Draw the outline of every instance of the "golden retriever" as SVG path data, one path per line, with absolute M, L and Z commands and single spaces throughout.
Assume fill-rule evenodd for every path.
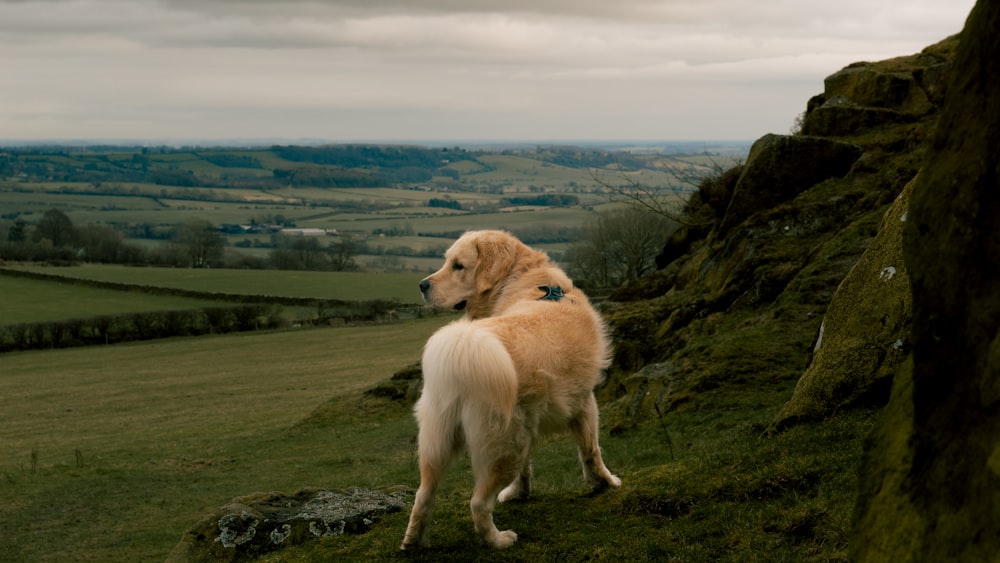
M 542 252 L 534 250 L 504 231 L 469 231 L 462 236 L 446 251 L 444 267 L 419 283 L 424 299 L 436 307 L 466 311 L 464 317 L 441 328 L 427 341 L 422 358 L 423 392 L 414 409 L 419 428 L 419 462 L 421 479 L 401 549 L 428 547 L 435 490 L 454 455 L 465 445 L 470 453 L 475 483 L 470 505 L 475 530 L 492 548 L 509 548 L 517 539 L 514 531 L 498 531 L 492 515 L 496 502 L 528 497 L 532 472 L 531 456 L 538 434 L 568 429 L 575 437 L 585 479 L 595 490 L 620 487 L 621 482 L 604 464 L 598 441 L 598 408 L 593 392 L 610 360 L 611 349 L 603 320 L 563 271 Z

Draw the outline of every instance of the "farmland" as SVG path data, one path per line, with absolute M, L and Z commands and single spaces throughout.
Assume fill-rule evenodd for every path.
M 76 225 L 104 225 L 122 234 L 128 242 L 146 250 L 162 247 L 184 220 L 200 219 L 224 229 L 228 265 L 237 263 L 240 256 L 265 257 L 274 244 L 273 237 L 282 228 L 319 229 L 331 236 L 347 237 L 364 245 L 355 262 L 366 270 L 426 272 L 457 232 L 475 228 L 506 228 L 532 243 L 560 253 L 594 212 L 616 206 L 614 189 L 638 186 L 679 197 L 690 190 L 690 181 L 738 158 L 745 146 L 720 144 L 695 152 L 664 156 L 665 147 L 658 152 L 648 148 L 547 147 L 468 150 L 457 148 L 343 146 L 321 147 L 275 147 L 252 149 L 139 147 L 41 147 L 0 150 L 0 238 L 5 239 L 18 222 L 34 226 L 48 209 L 59 209 Z

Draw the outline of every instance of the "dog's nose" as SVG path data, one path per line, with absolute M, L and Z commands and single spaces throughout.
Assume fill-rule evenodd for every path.
M 419 284 L 419 286 L 421 293 L 425 294 L 429 291 L 431 284 L 429 280 L 427 279 L 423 279 Z

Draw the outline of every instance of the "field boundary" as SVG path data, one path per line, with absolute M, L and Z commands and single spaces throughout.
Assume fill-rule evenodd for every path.
M 280 306 L 312 308 L 317 312 L 313 319 L 295 321 L 299 325 L 340 325 L 377 322 L 395 322 L 403 318 L 413 318 L 425 315 L 424 309 L 394 300 L 384 299 L 361 301 L 315 298 L 211 292 L 87 279 L 0 267 L 0 275 L 117 291 L 200 299 L 234 304 L 215 307 L 115 314 L 50 321 L 0 325 L 0 353 L 4 352 L 95 345 L 173 337 L 286 328 L 291 324 L 280 315 Z
M 245 294 L 205 291 L 108 281 L 104 281 L 0 267 L 0 275 L 64 283 L 102 289 L 202 299 L 240 303 L 267 303 L 291 306 L 314 306 L 339 307 L 357 305 L 388 311 L 403 306 L 402 302 L 390 299 L 355 301 L 327 298 L 299 297 L 257 294 Z

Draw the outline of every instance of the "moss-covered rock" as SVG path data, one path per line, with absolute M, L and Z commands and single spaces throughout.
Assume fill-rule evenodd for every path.
M 907 354 L 912 316 L 912 299 L 902 251 L 903 227 L 906 220 L 912 186 L 911 182 L 886 213 L 877 236 L 838 287 L 826 312 L 814 350 L 811 363 L 797 383 L 793 396 L 777 415 L 773 426 L 777 430 L 797 421 L 818 419 L 843 408 L 861 404 L 883 404 L 887 400 L 893 374 Z
M 1000 98 L 1000 75 L 993 67 L 1000 58 L 1000 3 L 980 0 L 972 11 L 962 36 L 940 121 L 914 190 L 904 236 L 904 254 L 910 274 L 914 301 L 912 370 L 899 371 L 891 399 L 866 449 L 851 543 L 852 561 L 996 561 L 1000 550 L 1000 278 Z
M 946 46 L 931 46 L 915 57 L 903 57 L 877 63 L 856 63 L 826 78 L 824 93 L 810 100 L 802 130 L 802 134 L 837 137 L 855 135 L 866 130 L 887 125 L 914 122 L 933 112 L 942 99 L 947 70 L 950 66 L 950 52 L 955 42 L 950 40 Z

